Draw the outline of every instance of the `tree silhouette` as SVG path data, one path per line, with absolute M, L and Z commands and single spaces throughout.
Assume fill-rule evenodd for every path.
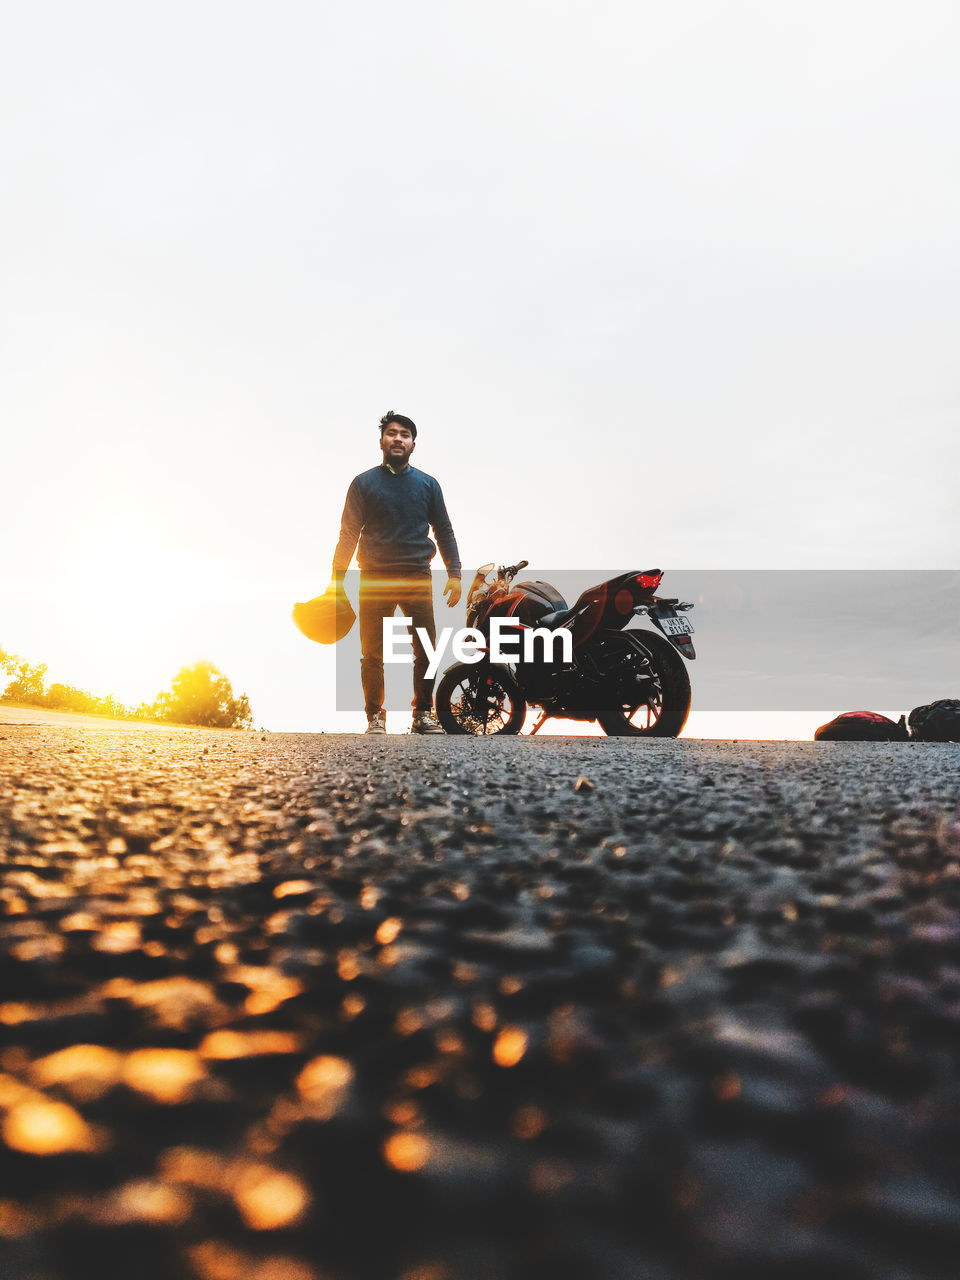
M 253 718 L 247 694 L 234 696 L 230 681 L 211 662 L 203 661 L 182 668 L 174 678 L 170 689 L 159 694 L 152 704 L 143 703 L 134 709 L 119 702 L 113 695 L 98 696 L 60 681 L 45 687 L 46 664 L 32 666 L 19 656 L 0 647 L 0 669 L 14 678 L 5 688 L 0 680 L 0 700 L 58 710 L 100 715 L 116 719 L 128 718 L 169 721 L 182 724 L 221 728 L 252 729 Z
M 14 677 L 13 681 L 6 686 L 3 695 L 6 700 L 36 705 L 42 705 L 45 694 L 45 679 L 47 668 L 46 663 L 31 667 L 27 662 L 13 655 L 7 655 L 13 658 L 13 665 L 7 669 Z
M 252 726 L 253 717 L 246 693 L 235 697 L 229 680 L 210 661 L 200 661 L 190 666 L 183 667 L 174 678 L 171 689 L 159 694 L 152 708 L 157 718 L 178 723 L 224 728 L 248 728 Z
M 54 682 L 48 687 L 43 701 L 45 706 L 53 710 L 65 710 L 89 714 L 99 712 L 98 699 L 86 691 L 61 682 Z

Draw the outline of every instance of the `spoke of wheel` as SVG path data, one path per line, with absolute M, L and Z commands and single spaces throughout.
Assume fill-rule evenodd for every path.
M 631 709 L 628 704 L 624 708 L 624 716 L 625 720 L 636 728 L 641 730 L 645 730 L 651 728 L 652 707 L 648 704 L 642 704 Z M 646 724 L 639 723 L 633 719 L 642 712 L 646 712 Z
M 501 731 L 505 723 L 504 709 L 503 704 L 505 699 L 502 690 L 499 698 L 491 691 L 488 695 L 486 708 L 487 712 L 484 723 L 484 733 L 490 732 L 495 733 Z M 491 729 L 491 721 L 494 727 Z

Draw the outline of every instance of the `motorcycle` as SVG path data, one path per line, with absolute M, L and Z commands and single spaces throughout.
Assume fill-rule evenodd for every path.
M 535 734 L 550 717 L 597 721 L 608 736 L 677 737 L 686 723 L 691 701 L 690 682 L 683 659 L 694 660 L 693 627 L 684 615 L 694 605 L 654 594 L 663 576 L 659 569 L 621 574 L 584 591 L 571 608 L 556 589 L 544 581 L 512 582 L 529 561 L 510 566 L 483 565 L 476 573 L 467 598 L 467 625 L 482 635 L 477 662 L 456 662 L 445 670 L 436 690 L 436 715 L 448 734 L 518 734 L 531 704 L 541 713 L 530 734 Z M 568 630 L 573 638 L 570 654 L 556 657 L 557 647 L 539 660 L 525 649 L 516 661 L 496 662 L 491 659 L 491 624 L 495 618 L 510 619 L 519 633 Z M 634 618 L 646 618 L 657 630 L 627 628 Z M 506 623 L 500 621 L 495 629 L 499 635 Z

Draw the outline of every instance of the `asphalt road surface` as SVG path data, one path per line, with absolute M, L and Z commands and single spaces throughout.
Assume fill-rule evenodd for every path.
M 138 1277 L 155 1280 L 795 1280 L 909 1280 L 960 1273 L 960 747 L 929 744 L 780 744 L 561 739 L 366 738 L 0 725 L 0 1272 L 6 1280 Z

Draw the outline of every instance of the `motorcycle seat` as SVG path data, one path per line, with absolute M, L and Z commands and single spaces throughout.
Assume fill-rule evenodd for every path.
M 564 626 L 569 619 L 573 617 L 576 612 L 576 606 L 553 611 L 544 615 L 536 621 L 535 626 L 538 628 L 543 628 L 552 631 Z

